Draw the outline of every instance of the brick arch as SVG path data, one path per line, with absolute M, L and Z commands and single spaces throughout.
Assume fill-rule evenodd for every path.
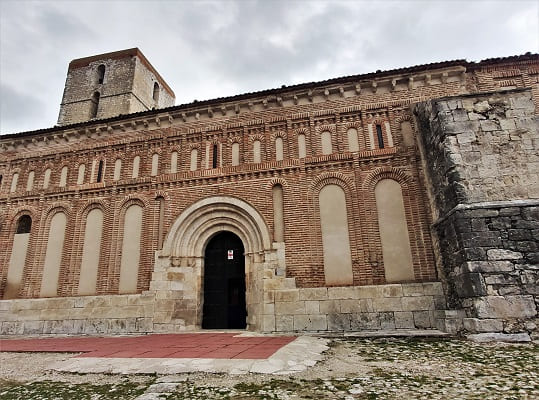
M 287 134 L 286 132 L 281 130 L 276 130 L 278 131 L 273 131 L 270 136 L 270 137 L 272 141 L 275 141 L 277 137 L 281 137 L 284 140 L 288 139 L 287 138 Z
M 343 124 L 343 128 L 345 131 L 345 132 L 352 128 L 357 130 L 358 132 L 359 133 L 362 129 L 362 125 L 360 121 L 353 121 L 351 122 L 347 122 Z
M 405 121 L 409 121 L 411 125 L 414 132 L 415 131 L 417 130 L 416 123 L 413 117 L 409 115 L 403 114 L 404 115 L 400 115 L 395 119 L 395 123 L 399 125 L 399 130 L 400 128 L 400 124 Z
M 412 177 L 405 172 L 404 170 L 392 167 L 380 167 L 371 172 L 365 179 L 363 182 L 363 186 L 364 190 L 370 191 L 374 191 L 375 186 L 380 180 L 385 179 L 393 179 L 406 188 L 410 186 L 412 182 Z
M 188 146 L 188 150 L 190 151 L 194 149 L 196 149 L 200 150 L 201 146 L 202 145 L 198 142 L 189 142 Z
M 348 197 L 355 188 L 355 185 L 352 179 L 344 174 L 337 172 L 324 172 L 313 179 L 309 188 L 309 191 L 312 196 L 318 195 L 323 186 L 330 184 L 336 184 L 342 187 Z
M 169 192 L 162 190 L 157 190 L 153 196 L 152 196 L 154 200 L 160 197 L 164 198 L 165 201 L 170 201 L 170 197 Z
M 227 142 L 231 145 L 235 143 L 241 144 L 242 143 L 242 139 L 241 136 L 237 135 L 232 136 L 228 137 Z
M 251 135 L 250 135 L 248 139 L 248 140 L 251 145 L 254 141 L 259 140 L 261 143 L 262 145 L 264 142 L 264 135 L 259 133 Z
M 316 126 L 315 130 L 318 135 L 321 135 L 321 133 L 326 131 L 330 132 L 332 136 L 336 134 L 336 126 L 332 124 L 322 124 Z
M 124 210 L 130 206 L 130 205 L 137 204 L 144 208 L 144 207 L 148 207 L 149 203 L 146 197 L 138 194 L 129 194 L 121 201 L 118 207 L 120 211 Z
M 305 127 L 301 127 L 296 129 L 292 132 L 294 132 L 295 136 L 299 136 L 301 134 L 305 135 L 306 137 L 309 133 L 309 129 Z
M 275 177 L 270 180 L 267 185 L 267 188 L 271 189 L 274 186 L 279 184 L 280 185 L 284 187 L 288 187 L 289 186 L 287 181 L 283 178 L 279 177 Z

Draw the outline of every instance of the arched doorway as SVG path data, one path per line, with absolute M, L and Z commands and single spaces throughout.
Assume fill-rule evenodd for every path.
M 243 244 L 240 238 L 232 232 L 223 231 L 215 235 L 207 244 L 204 259 L 204 295 L 202 329 L 246 329 L 246 304 L 245 261 Z

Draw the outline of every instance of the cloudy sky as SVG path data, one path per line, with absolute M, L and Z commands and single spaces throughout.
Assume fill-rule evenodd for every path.
M 264 1 L 178 1 L 122 0 L 96 1 L 0 0 L 0 132 L 4 134 L 50 127 L 56 123 L 68 64 L 73 59 L 138 46 L 176 93 L 178 104 L 299 83 L 440 61 L 466 58 L 471 61 L 539 51 L 539 0 L 483 0 L 317 1 L 313 0 L 293 1 L 268 0 Z

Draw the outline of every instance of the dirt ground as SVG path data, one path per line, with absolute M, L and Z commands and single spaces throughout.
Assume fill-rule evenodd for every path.
M 199 373 L 175 375 L 120 375 L 60 373 L 47 369 L 55 363 L 70 358 L 74 354 L 48 353 L 0 353 L 0 399 L 137 399 L 141 400 L 162 399 L 285 399 L 289 400 L 304 399 L 531 399 L 539 399 L 539 346 L 535 344 L 478 344 L 459 340 L 435 339 L 333 339 L 323 361 L 305 371 L 288 376 L 262 375 L 258 374 L 236 375 Z

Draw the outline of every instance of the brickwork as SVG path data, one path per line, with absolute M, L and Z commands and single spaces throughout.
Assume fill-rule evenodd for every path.
M 342 321 L 341 330 L 400 326 L 397 320 L 413 321 L 414 326 L 434 327 L 437 311 L 446 308 L 439 292 L 420 295 L 428 298 L 416 306 L 405 306 L 407 294 L 395 295 L 393 300 L 373 300 L 365 310 L 354 311 L 341 301 L 363 299 L 335 297 L 334 312 L 322 312 L 320 299 L 297 311 L 273 297 L 287 289 L 300 296 L 312 288 L 334 293 L 325 283 L 318 193 L 325 184 L 338 184 L 345 193 L 353 274 L 352 291 L 360 294 L 362 286 L 386 284 L 374 189 L 380 179 L 393 179 L 401 185 L 415 278 L 408 285 L 439 281 L 434 259 L 444 256 L 434 252 L 431 237 L 432 215 L 427 191 L 432 184 L 435 191 L 444 186 L 443 178 L 426 177 L 417 142 L 419 129 L 409 106 L 423 100 L 460 95 L 509 84 L 489 77 L 517 68 L 529 78 L 514 81 L 522 88 L 534 83 L 539 73 L 536 56 L 523 56 L 507 62 L 475 64 L 452 62 L 348 78 L 198 103 L 2 137 L 0 159 L 0 298 L 4 293 L 17 219 L 23 214 L 31 215 L 32 227 L 20 298 L 38 297 L 51 217 L 56 212 L 64 212 L 69 222 L 61 261 L 58 297 L 77 295 L 85 228 L 85 216 L 94 206 L 102 209 L 104 216 L 96 295 L 116 295 L 118 291 L 125 212 L 130 203 L 143 206 L 143 222 L 137 293 L 149 291 L 155 295 L 153 330 L 195 329 L 200 326 L 203 243 L 196 253 L 176 253 L 174 242 L 161 252 L 158 244 L 171 242 L 176 223 L 192 205 L 213 199 L 226 199 L 228 208 L 237 202 L 253 208 L 258 224 L 251 232 L 228 222 L 244 218 L 237 213 L 222 221 L 229 230 L 237 229 L 246 247 L 248 291 L 249 328 L 271 331 L 291 328 L 282 321 L 294 321 L 291 329 L 334 330 Z M 111 57 L 109 70 L 124 62 L 118 73 L 133 74 L 136 85 L 144 85 L 152 71 L 141 57 Z M 283 188 L 284 218 L 284 243 L 274 243 L 272 186 L 278 182 Z M 538 106 L 534 87 L 527 98 L 521 112 L 530 117 Z M 102 65 L 99 56 L 74 65 L 70 72 L 85 74 L 81 69 Z M 351 153 L 347 133 L 350 128 L 357 129 L 359 150 Z M 332 154 L 322 155 L 322 132 L 330 132 Z M 283 160 L 276 161 L 276 137 L 283 140 Z M 232 144 L 239 143 L 239 165 L 232 166 Z M 60 170 L 68 166 L 67 186 L 59 188 Z M 253 236 L 255 230 L 269 237 L 256 248 Z M 406 122 L 412 126 L 412 137 L 404 138 L 400 123 Z M 299 158 L 299 135 L 305 136 L 306 156 Z M 197 170 L 191 171 L 191 149 L 198 149 Z M 26 182 L 30 171 L 35 171 L 33 188 L 26 192 Z M 158 154 L 158 174 L 151 176 L 153 154 Z M 133 163 L 140 156 L 139 177 L 132 178 Z M 177 152 L 177 172 L 171 173 L 171 153 Z M 305 316 L 313 314 L 320 323 L 307 327 Z M 77 184 L 79 165 L 85 164 L 84 182 Z M 254 143 L 260 141 L 260 162 L 255 164 Z M 9 192 L 14 173 L 20 174 L 15 192 Z M 43 188 L 46 169 L 52 170 L 49 187 Z M 385 148 L 379 148 L 376 125 L 380 127 Z M 122 160 L 119 180 L 114 179 L 117 159 Z M 213 145 L 217 145 L 217 168 L 213 168 Z M 101 182 L 98 178 L 100 160 L 103 166 Z M 523 149 L 530 144 L 527 138 L 522 137 Z M 107 105 L 116 111 L 121 105 Z

